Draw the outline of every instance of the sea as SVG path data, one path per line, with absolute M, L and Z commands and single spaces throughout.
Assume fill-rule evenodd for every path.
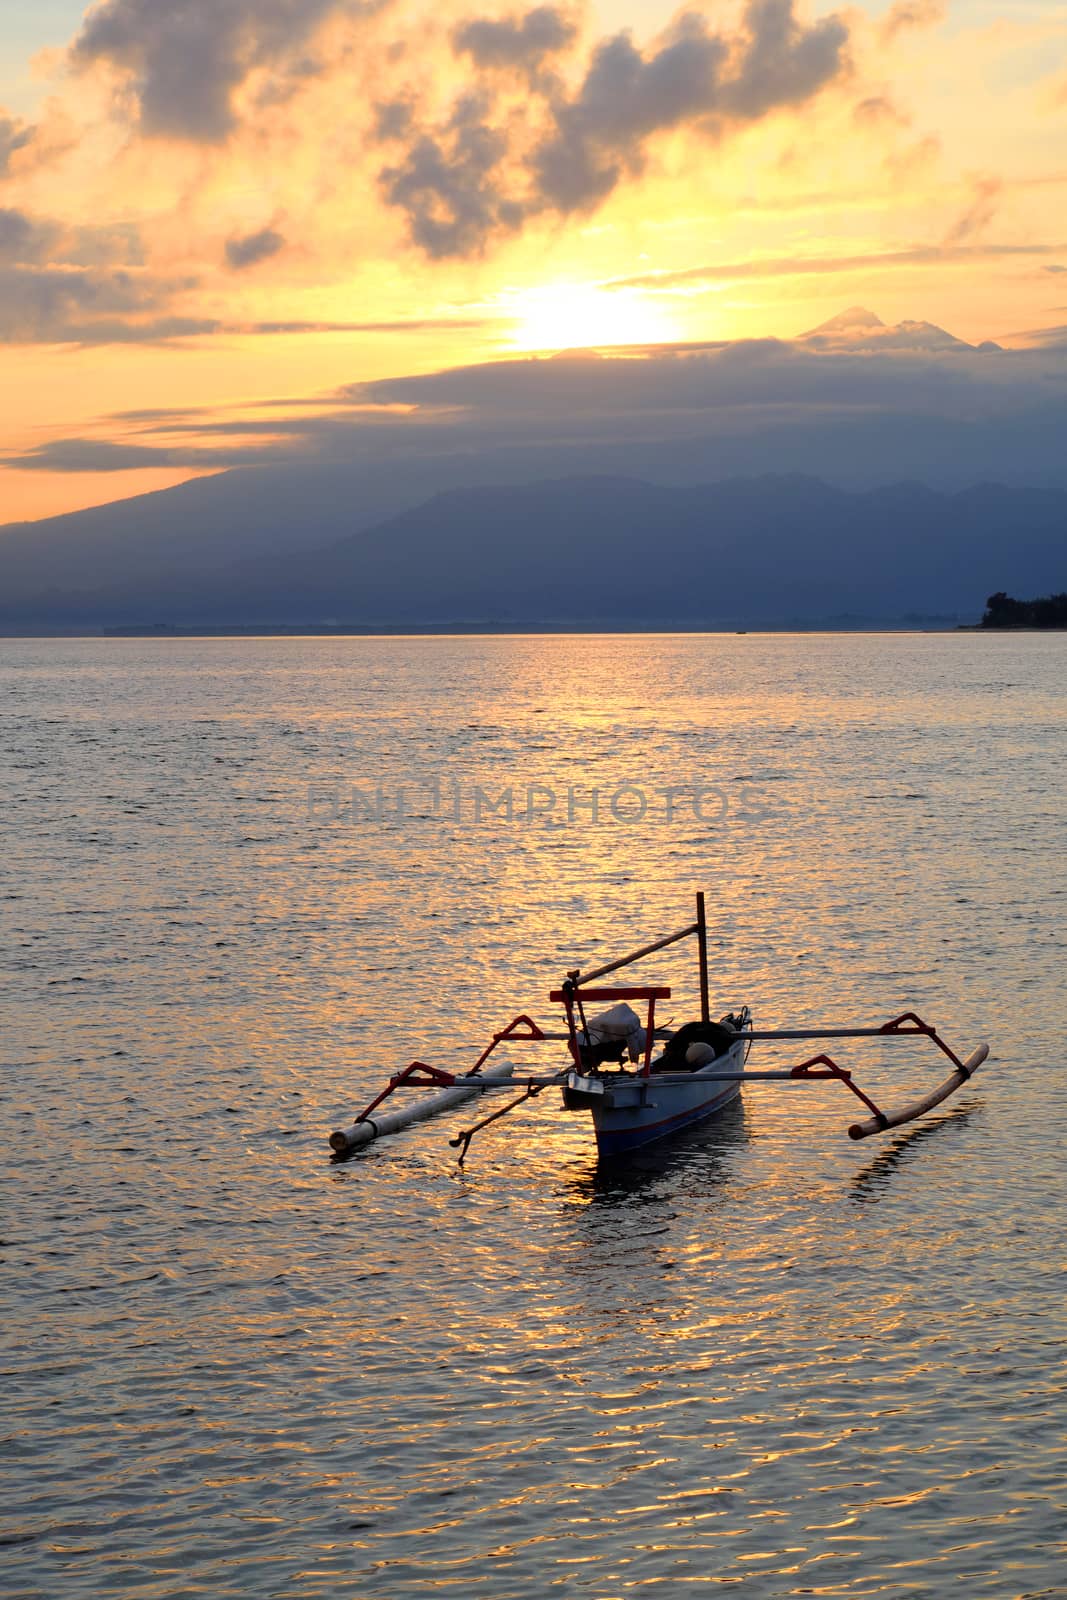
M 1064 778 L 1067 636 L 963 633 L 0 640 L 2 1087 L 0 1582 L 5 1599 L 516 1600 L 744 1595 L 745 1599 L 1036 1600 L 1067 1596 L 1067 1335 Z M 963 1055 L 987 1039 L 990 1060 L 925 1121 L 854 1144 L 855 1099 L 839 1083 L 754 1083 L 722 1118 L 616 1165 L 598 1164 L 590 1125 L 548 1090 L 476 1135 L 462 1168 L 449 1140 L 486 1109 L 465 1107 L 334 1162 L 327 1139 L 411 1060 L 461 1072 L 517 1013 L 559 1029 L 548 995 L 569 968 L 596 966 L 692 922 L 696 890 L 707 894 L 713 1014 L 750 1004 L 758 1027 L 872 1026 L 914 1010 Z M 926 1040 L 833 1041 L 832 1054 L 889 1110 L 935 1086 L 949 1067 Z M 672 987 L 658 1017 L 683 1022 L 698 1008 L 693 940 L 651 956 L 631 976 Z M 501 1046 L 520 1074 L 562 1065 L 561 1045 Z M 754 1045 L 750 1067 L 790 1067 L 820 1045 Z

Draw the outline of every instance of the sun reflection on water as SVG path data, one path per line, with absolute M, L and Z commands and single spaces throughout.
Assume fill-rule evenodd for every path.
M 6 1566 L 25 1593 L 209 1593 L 399 1600 L 447 1587 L 481 1600 L 524 1600 L 553 1588 L 604 1599 L 659 1585 L 682 1597 L 739 1582 L 753 1595 L 1006 1600 L 1056 1584 L 1060 1516 L 1050 1419 L 1063 1405 L 1056 1214 L 1064 1104 L 1055 1028 L 1061 980 L 1049 735 L 1065 675 L 1029 640 L 747 638 L 6 642 L 0 684 L 19 714 L 7 814 L 19 869 L 10 889 L 5 1148 L 15 1205 L 5 1229 L 11 1475 Z M 1001 1057 L 940 1117 L 871 1151 L 848 1143 L 846 1098 L 833 1084 L 778 1097 L 754 1084 L 722 1119 L 618 1170 L 598 1165 L 588 1123 L 542 1098 L 486 1133 L 461 1172 L 447 1143 L 464 1112 L 329 1168 L 323 1133 L 413 1057 L 461 1070 L 518 1009 L 548 1021 L 547 992 L 576 961 L 588 965 L 687 920 L 695 886 L 710 894 L 714 1007 L 751 1003 L 760 1022 L 882 1019 L 911 1002 L 965 1040 L 992 1034 Z M 615 820 L 341 821 L 307 814 L 310 782 L 395 784 L 410 772 L 491 787 L 721 784 L 732 798 L 723 816 Z M 679 1017 L 696 1005 L 695 969 L 685 946 L 641 970 L 674 986 Z M 926 1069 L 886 1049 L 862 1057 L 879 1086 Z

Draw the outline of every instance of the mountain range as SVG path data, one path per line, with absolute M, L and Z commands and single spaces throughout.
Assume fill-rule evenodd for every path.
M 856 305 L 791 341 L 763 340 L 505 360 L 349 386 L 320 419 L 303 412 L 274 464 L 241 465 L 172 489 L 30 524 L 0 526 L 0 627 L 9 631 L 132 625 L 398 624 L 691 626 L 806 625 L 842 616 L 888 622 L 915 615 L 978 618 L 990 593 L 1042 594 L 1067 588 L 1067 475 L 1061 441 L 1067 420 L 1067 345 L 1046 342 L 1027 352 L 967 343 L 927 321 L 887 323 Z
M 611 475 L 449 489 L 378 521 L 369 505 L 346 499 L 343 470 L 336 469 L 329 509 L 310 529 L 291 468 L 284 497 L 276 480 L 256 485 L 260 517 L 248 516 L 251 472 L 200 480 L 174 490 L 9 531 L 0 538 L 0 626 L 10 629 L 165 623 L 184 625 L 348 622 L 409 625 L 453 623 L 732 626 L 810 624 L 847 615 L 887 623 L 912 615 L 977 618 L 990 592 L 1045 593 L 1066 586 L 1067 491 L 984 485 L 949 494 L 911 483 L 853 493 L 801 475 L 767 476 L 679 486 Z

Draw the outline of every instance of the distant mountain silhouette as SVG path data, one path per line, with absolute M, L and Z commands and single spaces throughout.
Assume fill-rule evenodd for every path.
M 354 474 L 350 466 L 281 464 L 275 467 L 254 467 L 197 479 L 172 488 L 42 520 L 0 527 L 0 618 L 46 603 L 59 610 L 91 592 L 105 597 L 127 592 L 165 598 L 174 585 L 189 587 L 245 561 L 257 561 L 333 541 L 422 500 L 436 487 L 435 481 L 398 483 L 396 474 Z
M 857 306 L 848 308 L 800 337 L 797 344 L 845 353 L 850 351 L 893 350 L 916 352 L 979 351 L 993 354 L 1002 348 L 993 341 L 985 341 L 974 347 L 930 322 L 906 320 L 896 325 L 887 325 L 875 313 Z
M 60 520 L 64 552 L 81 536 L 86 542 L 63 563 L 43 542 L 49 580 L 33 592 L 24 548 L 8 559 L 8 534 L 0 542 L 0 623 L 8 627 L 41 624 L 280 622 L 438 623 L 443 622 L 754 625 L 817 621 L 842 616 L 890 620 L 910 614 L 980 615 L 986 597 L 1006 584 L 1030 594 L 1056 591 L 1064 585 L 1067 492 L 983 486 L 948 495 L 912 483 L 853 494 L 795 474 L 674 488 L 621 477 L 576 477 L 516 485 L 471 487 L 444 491 L 399 514 L 332 539 L 320 519 L 308 530 L 296 496 L 278 497 L 251 540 L 229 541 L 222 520 L 210 520 L 210 481 L 177 490 L 183 512 L 205 519 L 184 529 L 166 494 L 166 537 L 145 533 L 149 504 L 133 502 L 144 548 L 138 555 L 131 527 L 119 538 L 98 512 Z M 338 505 L 333 527 L 352 527 L 368 510 Z M 239 487 L 217 480 L 231 506 Z M 294 552 L 301 535 L 311 546 Z M 21 587 L 11 588 L 12 565 Z

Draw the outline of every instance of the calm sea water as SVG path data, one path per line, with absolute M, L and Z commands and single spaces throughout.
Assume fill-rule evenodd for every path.
M 3 1526 L 0 1555 L 6 1597 L 406 1597 L 672 1596 L 1066 1596 L 1065 1418 L 1063 734 L 1067 639 L 1053 636 L 747 637 L 0 641 L 3 807 Z M 575 962 L 607 958 L 690 920 L 695 887 L 709 893 L 714 997 L 722 1010 L 747 1001 L 761 1024 L 873 1023 L 915 1007 L 964 1050 L 989 1037 L 990 1064 L 924 1125 L 857 1146 L 844 1136 L 854 1108 L 840 1087 L 752 1088 L 728 1117 L 618 1171 L 598 1169 L 589 1125 L 543 1098 L 482 1135 L 461 1172 L 447 1143 L 464 1111 L 331 1166 L 325 1136 L 412 1057 L 465 1069 L 491 1030 L 520 1009 L 552 1021 L 546 992 Z M 891 1105 L 944 1075 L 935 1052 L 900 1042 L 838 1052 Z M 691 1015 L 696 974 L 686 945 L 638 969 L 676 987 L 668 1013 Z M 799 1059 L 768 1046 L 754 1067 Z

